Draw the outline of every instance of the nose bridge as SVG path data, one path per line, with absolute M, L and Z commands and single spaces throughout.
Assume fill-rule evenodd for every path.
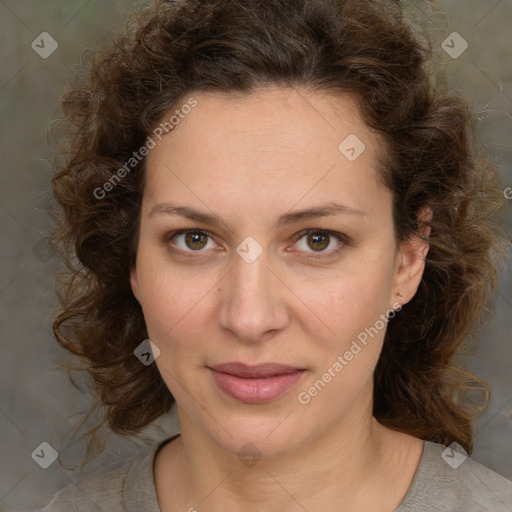
M 267 331 L 281 329 L 285 326 L 288 318 L 286 308 L 279 291 L 279 282 L 270 270 L 267 255 L 264 251 L 252 261 L 237 254 L 234 258 L 232 271 L 228 273 L 223 288 L 224 294 L 221 301 L 219 315 L 219 326 L 230 331 L 240 339 L 246 341 L 258 341 Z

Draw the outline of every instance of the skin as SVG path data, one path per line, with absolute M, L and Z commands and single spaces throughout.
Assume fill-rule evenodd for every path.
M 162 512 L 196 509 L 202 511 L 341 511 L 393 511 L 407 492 L 419 462 L 424 444 L 419 439 L 385 428 L 372 417 L 373 374 L 386 330 L 382 329 L 307 405 L 298 402 L 298 392 L 307 391 L 366 328 L 374 326 L 381 314 L 412 299 L 421 280 L 428 244 L 416 237 L 398 247 L 394 238 L 391 192 L 380 183 L 375 166 L 384 142 L 363 123 L 352 98 L 274 87 L 243 95 L 200 92 L 192 95 L 199 104 L 149 153 L 146 163 L 147 181 L 144 189 L 136 267 L 131 272 L 132 291 L 141 304 L 150 338 L 161 351 L 155 363 L 176 401 L 182 435 L 156 453 L 154 469 L 156 490 Z M 264 404 L 241 403 L 219 390 L 207 366 L 234 361 L 252 364 L 275 362 L 307 369 L 300 381 L 281 397 Z M 272 225 L 284 213 L 325 205 L 331 201 L 363 212 L 359 214 L 343 213 L 299 220 L 282 227 Z M 166 202 L 194 208 L 222 219 L 217 227 L 175 214 L 150 214 L 156 204 Z M 327 247 L 296 235 L 306 229 L 330 230 L 345 235 L 347 244 L 332 236 Z M 355 134 L 367 147 L 355 161 L 349 161 L 337 146 L 350 134 Z M 250 235 L 264 251 L 250 264 L 240 257 L 235 248 Z M 237 454 L 247 442 L 256 446 L 262 458 L 249 468 Z M 195 241 L 171 234 L 178 229 L 198 229 L 210 235 Z

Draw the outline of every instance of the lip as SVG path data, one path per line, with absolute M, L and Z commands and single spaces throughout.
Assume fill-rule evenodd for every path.
M 224 393 L 237 400 L 247 403 L 262 403 L 272 401 L 287 392 L 305 373 L 305 369 L 274 363 L 266 363 L 258 365 L 246 365 L 242 363 L 226 363 L 207 368 L 211 371 L 217 385 Z

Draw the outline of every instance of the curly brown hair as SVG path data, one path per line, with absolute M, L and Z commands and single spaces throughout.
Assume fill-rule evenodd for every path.
M 135 263 L 145 169 L 144 157 L 98 200 L 98 192 L 145 142 L 166 115 L 193 91 L 223 91 L 247 94 L 267 85 L 301 87 L 314 92 L 350 94 L 356 99 L 365 123 L 383 137 L 387 149 L 380 176 L 391 191 L 397 243 L 421 232 L 417 214 L 426 205 L 433 211 L 425 271 L 416 295 L 389 324 L 374 376 L 374 415 L 381 424 L 426 440 L 448 444 L 455 440 L 471 454 L 474 416 L 488 405 L 489 389 L 485 382 L 467 372 L 456 359 L 461 350 L 472 346 L 496 290 L 498 259 L 504 238 L 495 215 L 504 200 L 495 166 L 478 154 L 475 118 L 467 101 L 448 93 L 429 68 L 434 52 L 427 38 L 409 23 L 398 0 L 179 0 L 162 2 L 135 17 L 126 34 L 114 36 L 95 53 L 82 82 L 74 84 L 62 97 L 64 116 L 75 128 L 67 143 L 67 160 L 53 175 L 52 186 L 59 207 L 51 243 L 68 265 L 59 278 L 64 293 L 59 293 L 62 310 L 52 324 L 57 341 L 80 361 L 78 368 L 92 376 L 94 392 L 105 412 L 103 424 L 118 434 L 136 436 L 175 403 L 155 364 L 146 368 L 134 355 L 134 350 L 148 335 L 142 311 L 130 288 L 129 274 Z M 473 390 L 486 392 L 482 407 L 472 404 L 467 392 Z

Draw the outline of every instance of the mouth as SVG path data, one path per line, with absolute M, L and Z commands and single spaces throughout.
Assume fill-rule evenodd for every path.
M 240 363 L 227 363 L 208 367 L 219 389 L 232 398 L 245 403 L 262 403 L 269 402 L 283 395 L 297 383 L 306 371 L 305 369 L 276 363 L 266 363 L 253 366 Z

